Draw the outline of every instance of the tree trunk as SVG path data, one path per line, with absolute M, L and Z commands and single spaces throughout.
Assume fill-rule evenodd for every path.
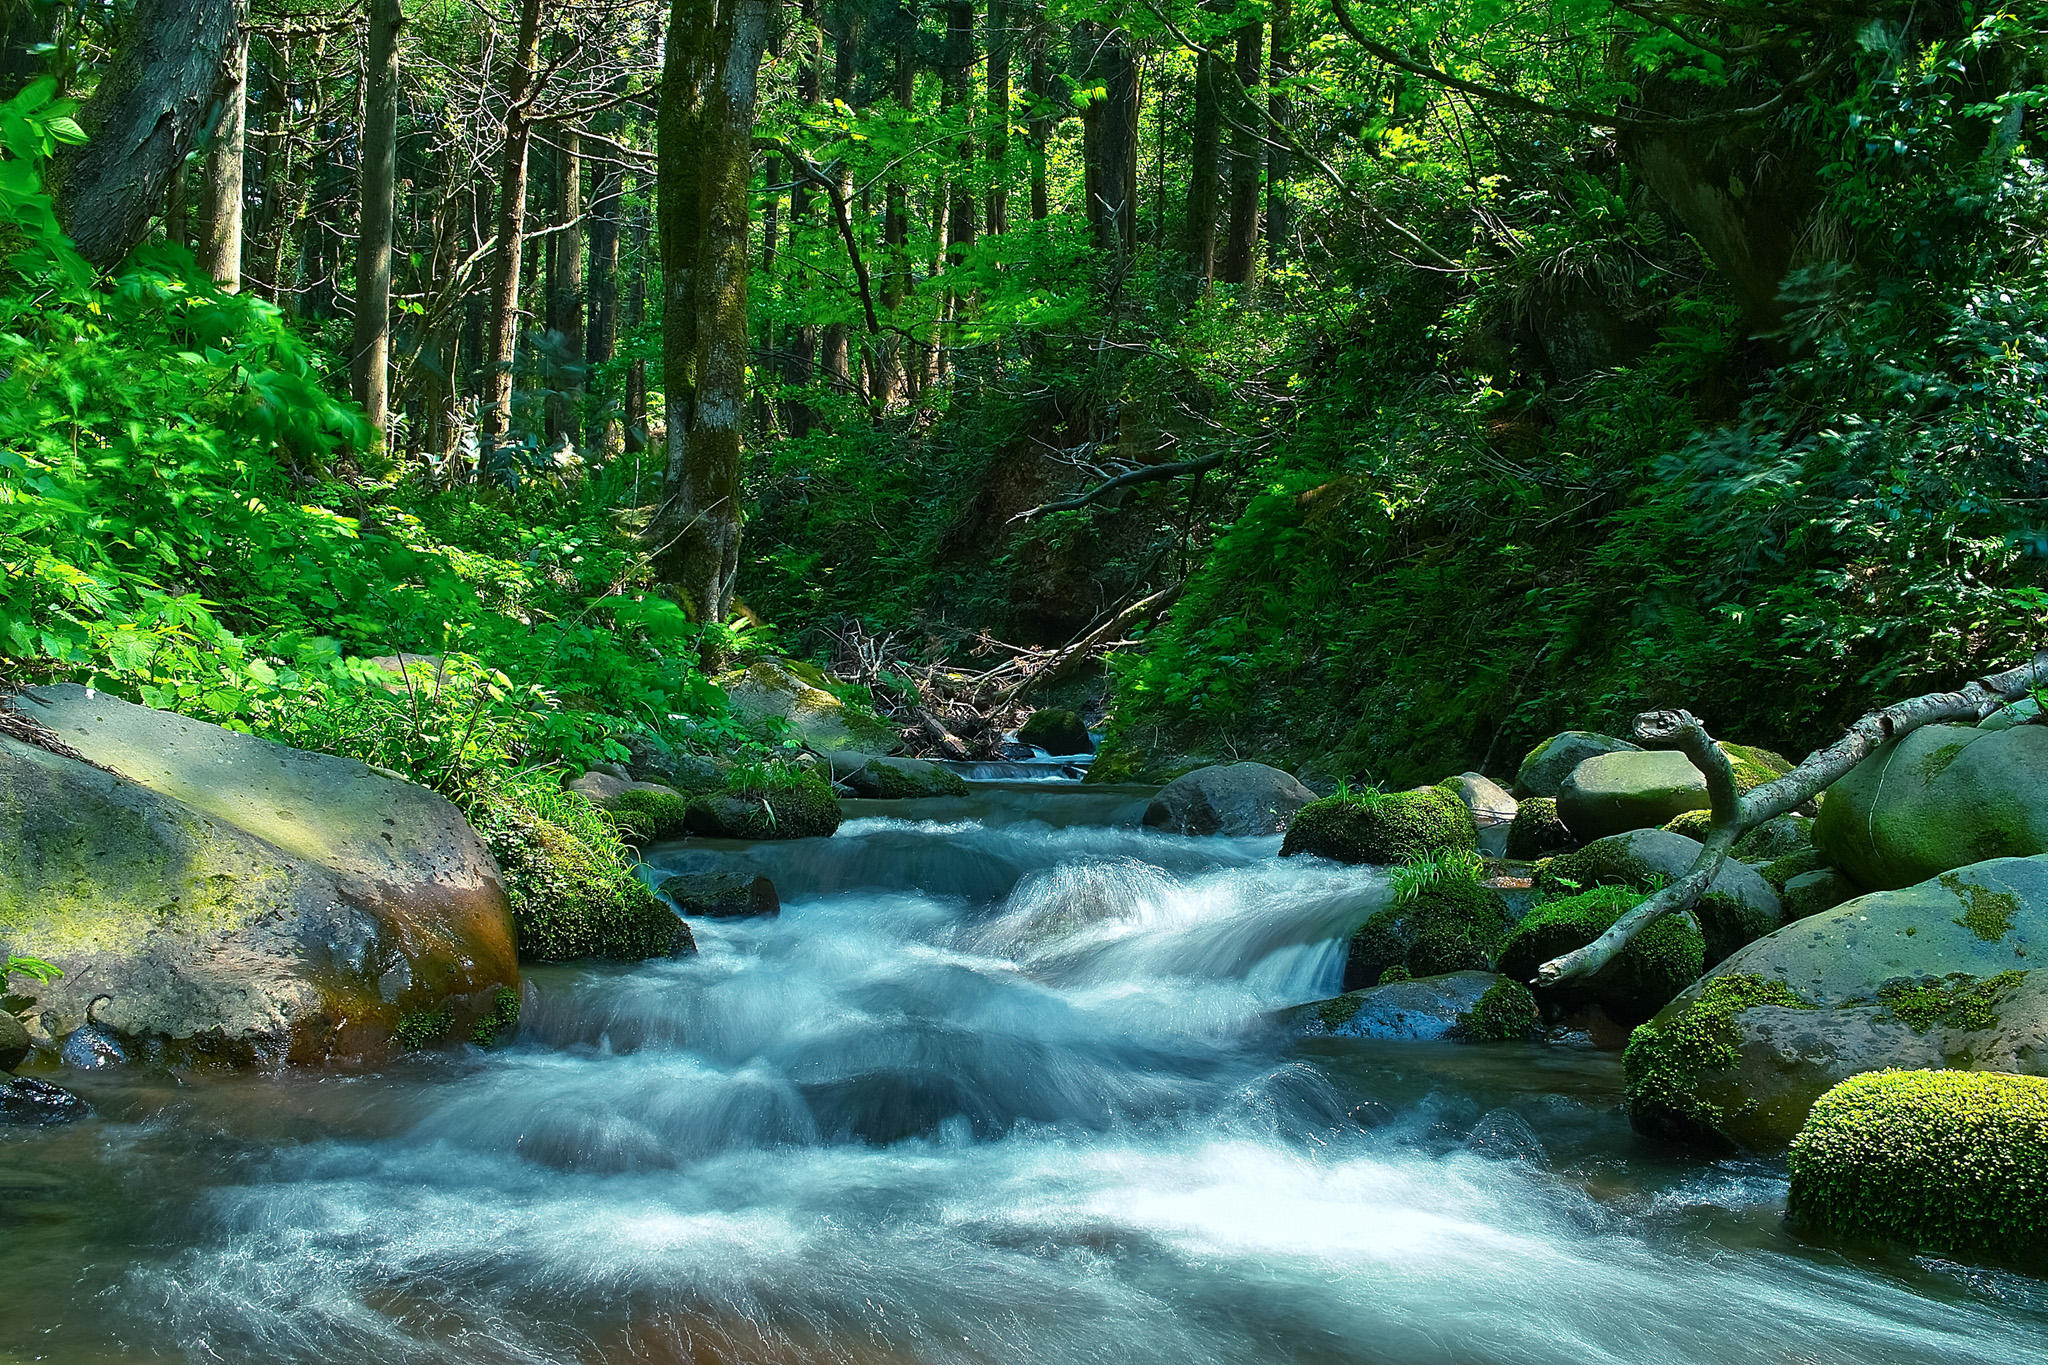
M 834 68 L 833 87 L 835 98 L 853 107 L 865 108 L 865 101 L 859 101 L 857 82 L 860 45 L 864 30 L 864 16 L 852 6 L 843 4 L 837 17 L 834 35 Z M 819 367 L 825 383 L 838 393 L 851 392 L 850 336 L 848 325 L 834 322 L 823 329 L 820 340 Z M 841 203 L 847 202 L 852 194 L 851 168 L 842 161 L 831 169 Z
M 233 41 L 216 95 L 217 113 L 208 147 L 204 173 L 203 229 L 198 258 L 200 266 L 223 292 L 240 292 L 241 281 L 246 133 L 248 40 L 244 31 Z
M 911 288 L 911 264 L 908 251 L 909 207 L 907 187 L 900 179 L 892 178 L 885 184 L 883 230 L 888 264 L 882 285 L 883 304 L 893 313 L 907 299 Z M 870 339 L 870 402 L 879 411 L 885 411 L 906 391 L 911 369 L 903 336 Z M 915 20 L 900 0 L 896 15 L 896 46 L 894 56 L 895 99 L 906 112 L 913 107 L 917 65 Z
M 78 117 L 90 136 L 85 144 L 64 148 L 54 167 L 53 184 L 62 223 L 83 257 L 102 270 L 114 266 L 145 238 L 172 181 L 195 143 L 246 15 L 243 0 L 140 0 L 122 29 L 116 55 Z
M 284 221 L 283 199 L 288 195 L 289 165 L 287 134 L 288 103 L 287 94 L 289 60 L 281 39 L 267 40 L 262 65 L 263 90 L 259 105 L 260 203 L 253 227 L 253 260 L 248 272 L 253 290 L 273 304 L 280 303 L 279 275 L 275 236 Z
M 958 267 L 964 260 L 965 249 L 975 241 L 977 229 L 972 179 L 975 152 L 971 128 L 973 123 L 971 73 L 974 62 L 974 12 L 971 0 L 947 0 L 943 76 L 942 110 L 955 112 L 964 129 L 953 150 L 961 169 L 951 179 L 946 218 L 947 263 Z
M 1291 127 L 1293 117 L 1292 102 L 1283 85 L 1292 72 L 1294 58 L 1292 0 L 1272 0 L 1270 38 L 1268 115 L 1275 131 L 1267 148 L 1266 258 L 1269 264 L 1278 264 L 1283 246 L 1293 233 L 1287 187 L 1291 172 L 1290 157 L 1282 131 Z
M 549 385 L 547 434 L 550 445 L 576 435 L 578 413 L 582 399 L 586 293 L 584 264 L 585 228 L 579 224 L 554 234 L 551 312 L 552 342 L 568 361 L 552 365 Z M 560 146 L 552 160 L 557 178 L 556 204 L 559 224 L 576 224 L 583 215 L 581 135 L 577 128 L 563 127 Z
M 1048 175 L 1048 151 L 1054 129 L 1051 107 L 1053 91 L 1048 48 L 1049 40 L 1041 1 L 1032 18 L 1027 84 L 1032 104 L 1029 132 L 1031 145 L 1031 216 L 1034 221 L 1044 221 L 1049 214 Z
M 638 454 L 650 448 L 647 402 L 647 365 L 644 359 L 635 357 L 628 367 L 623 401 L 624 443 L 626 453 Z M 646 323 L 647 264 L 650 230 L 646 209 L 636 209 L 633 216 L 629 258 L 633 263 L 627 305 L 627 321 L 629 329 L 638 330 Z
M 1121 275 L 1136 247 L 1137 201 L 1137 134 L 1139 125 L 1137 68 L 1127 31 L 1091 22 L 1082 26 L 1090 56 L 1087 80 L 1104 88 L 1105 96 L 1090 103 L 1084 113 L 1084 174 L 1088 217 L 1098 247 L 1114 257 L 1114 272 Z
M 749 336 L 747 310 L 751 141 L 758 99 L 758 72 L 768 36 L 768 0 L 673 0 L 664 69 L 658 134 L 660 243 L 664 295 L 663 369 L 667 414 L 667 454 L 662 503 L 648 527 L 655 568 L 695 621 L 722 623 L 732 606 L 741 524 L 741 446 Z
M 1190 166 L 1185 223 L 1188 269 L 1206 286 L 1215 276 L 1219 190 L 1220 128 L 1218 58 L 1202 52 L 1195 59 L 1195 86 L 1190 144 Z
M 387 431 L 393 224 L 395 205 L 398 107 L 398 39 L 403 20 L 400 0 L 371 0 L 360 187 L 360 226 L 356 263 L 356 301 L 351 354 L 351 389 L 380 435 Z
M 992 236 L 1006 233 L 1008 196 L 1006 163 L 1008 154 L 1012 100 L 1011 81 L 1013 39 L 1010 30 L 1007 0 L 988 0 L 986 82 L 987 86 L 986 155 L 991 181 L 986 194 L 984 230 Z
M 1264 168 L 1264 150 L 1259 136 L 1264 113 L 1246 95 L 1259 81 L 1264 26 L 1254 21 L 1238 30 L 1233 76 L 1227 82 L 1232 119 L 1229 220 L 1220 273 L 1227 283 L 1250 284 L 1255 274 L 1260 226 L 1260 198 Z
M 607 151 L 601 169 L 594 168 L 594 199 L 590 229 L 589 328 L 585 353 L 586 365 L 593 379 L 616 355 L 619 331 L 620 214 L 624 191 L 624 171 L 615 154 Z M 623 433 L 619 420 L 616 387 L 607 380 L 598 391 L 585 439 L 603 461 L 614 460 L 623 449 Z M 615 131 L 619 121 L 612 117 L 604 127 Z
M 510 431 L 527 190 L 532 103 L 535 91 L 543 0 L 522 0 L 514 63 L 508 88 L 496 253 L 488 309 L 488 330 L 484 357 L 485 385 L 479 417 L 480 434 L 487 446 L 501 442 Z

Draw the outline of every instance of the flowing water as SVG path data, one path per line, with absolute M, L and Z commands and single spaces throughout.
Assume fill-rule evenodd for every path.
M 829 842 L 661 847 L 651 867 L 751 866 L 776 877 L 786 905 L 779 919 L 698 923 L 698 957 L 639 966 L 534 970 L 517 1040 L 361 1072 L 181 1078 L 130 1070 L 57 1074 L 92 1099 L 99 1117 L 62 1130 L 0 1130 L 0 1361 L 493 1362 L 1223 1363 L 2018 1362 L 2048 1360 L 2048 1285 L 2015 1274 L 1797 1239 L 1784 1228 L 1781 1165 L 1679 1159 L 1632 1138 L 1619 1112 L 1616 1058 L 1562 1047 L 1292 1041 L 1272 1011 L 1332 992 L 1346 932 L 1385 900 L 1379 873 L 1275 858 L 1277 840 L 1189 840 L 1130 829 L 1136 794 L 1019 787 L 911 807 L 868 805 Z

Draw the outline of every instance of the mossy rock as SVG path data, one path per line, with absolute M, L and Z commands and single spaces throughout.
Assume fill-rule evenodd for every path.
M 832 755 L 830 759 L 834 779 L 858 796 L 867 799 L 895 800 L 967 796 L 970 790 L 965 780 L 950 769 L 931 761 L 907 758 L 848 756 Z
M 1833 868 L 1820 868 L 1801 873 L 1787 879 L 1783 887 L 1782 902 L 1787 923 L 1835 908 L 1862 893 L 1846 875 Z
M 1591 981 L 1568 983 L 1543 992 L 1560 1004 L 1597 1004 L 1613 1020 L 1626 1023 L 1648 1019 L 1699 976 L 1704 964 L 1705 943 L 1699 927 L 1685 916 L 1668 916 L 1641 932 L 1609 967 Z M 1532 981 L 1542 963 L 1589 944 L 1644 898 L 1642 894 L 1628 887 L 1601 887 L 1537 906 L 1507 937 L 1498 956 L 1498 971 L 1519 981 Z
M 1415 979 L 1401 978 L 1291 1010 L 1285 1017 L 1297 1035 L 1305 1037 L 1363 1038 L 1432 1041 L 1463 1036 L 1465 1021 L 1501 980 L 1490 972 L 1460 971 L 1444 975 Z
M 1018 742 L 1035 747 L 1051 755 L 1060 756 L 1094 753 L 1095 746 L 1085 723 L 1077 713 L 1071 710 L 1055 708 L 1042 708 L 1032 712 L 1017 732 Z
M 1580 844 L 1559 818 L 1555 798 L 1533 797 L 1520 801 L 1509 831 L 1507 857 L 1517 860 L 1532 861 L 1572 851 Z
M 1555 735 L 1537 744 L 1523 759 L 1512 788 L 1513 795 L 1524 800 L 1532 797 L 1555 798 L 1563 782 L 1580 763 L 1599 754 L 1639 751 L 1638 746 L 1624 740 L 1598 733 L 1574 730 Z
M 1631 830 L 1658 828 L 1687 811 L 1708 809 L 1709 799 L 1705 776 L 1680 752 L 1663 750 L 1603 753 L 1582 761 L 1561 783 L 1557 794 L 1559 815 L 1576 836 L 1588 841 Z
M 1752 864 L 1768 864 L 1812 847 L 1811 832 L 1814 821 L 1806 816 L 1783 815 L 1764 822 L 1744 832 L 1731 848 L 1731 856 Z
M 503 872 L 521 957 L 535 961 L 564 961 L 596 956 L 627 960 L 674 956 L 696 951 L 689 927 L 632 873 L 602 857 L 576 835 L 555 822 L 514 808 L 503 808 L 486 819 L 486 838 Z
M 1371 792 L 1334 796 L 1311 802 L 1296 812 L 1282 845 L 1281 856 L 1312 855 L 1346 863 L 1381 865 L 1421 861 L 1442 852 L 1477 849 L 1477 831 L 1468 809 L 1457 796 L 1439 787 L 1396 793 Z
M 1412 978 L 1434 977 L 1462 971 L 1490 970 L 1504 935 L 1514 920 L 1501 893 L 1468 880 L 1455 879 L 1434 883 L 1409 900 L 1375 914 L 1353 936 L 1348 949 L 1344 981 L 1348 990 L 1386 982 L 1395 968 Z
M 1826 866 L 1825 856 L 1809 844 L 1775 860 L 1759 869 L 1759 875 L 1782 896 L 1786 887 L 1792 879 L 1821 869 Z
M 1525 984 L 1506 976 L 1501 976 L 1458 1021 L 1461 1037 L 1474 1042 L 1496 1042 L 1527 1041 L 1539 1030 L 1540 1011 L 1533 993 Z
M 685 829 L 688 800 L 676 791 L 631 790 L 619 796 L 609 808 L 622 833 L 636 842 L 646 842 L 679 836 Z
M 679 873 L 663 880 L 658 887 L 659 894 L 669 899 L 684 916 L 718 918 L 773 916 L 780 912 L 779 896 L 772 881 L 765 876 L 728 872 Z
M 1896 1239 L 1916 1250 L 2037 1258 L 2048 1251 L 2048 1078 L 2034 1076 L 1948 1070 L 1886 1070 L 1850 1077 L 1819 1098 L 1790 1148 L 1789 1211 L 1800 1223 L 1831 1231 Z
M 1725 741 L 1717 741 L 1718 746 L 1729 759 L 1739 793 L 1745 794 L 1758 787 L 1763 786 L 1792 771 L 1794 765 L 1782 756 L 1768 749 Z
M 1712 812 L 1705 810 L 1693 810 L 1686 812 L 1666 823 L 1661 828 L 1669 832 L 1676 833 L 1703 843 L 1712 829 Z
M 693 799 L 688 806 L 687 827 L 691 833 L 711 837 L 758 841 L 830 837 L 844 819 L 841 806 L 828 783 L 816 776 L 809 774 L 785 784 L 725 790 Z
M 715 681 L 726 690 L 732 714 L 759 733 L 774 738 L 782 725 L 813 752 L 895 753 L 902 747 L 899 735 L 883 721 L 861 706 L 851 706 L 823 686 L 824 678 L 814 667 L 797 661 L 765 657 L 744 670 L 720 676 Z
M 1663 830 L 1638 830 L 1598 840 L 1574 852 L 1538 862 L 1534 884 L 1539 896 L 1554 897 L 1601 885 L 1620 885 L 1650 891 L 1680 879 L 1689 869 L 1703 848 L 1698 841 Z M 1782 908 L 1778 895 L 1757 871 L 1739 862 L 1724 861 L 1708 891 L 1745 902 L 1762 916 L 1762 922 L 1772 929 L 1782 922 Z

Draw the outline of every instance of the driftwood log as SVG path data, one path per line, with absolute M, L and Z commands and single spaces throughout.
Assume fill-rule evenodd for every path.
M 1738 838 L 1747 830 L 1807 803 L 1883 745 L 1925 725 L 1958 720 L 1979 721 L 2048 681 L 2048 649 L 2026 664 L 1968 683 L 1958 691 L 1922 695 L 1865 715 L 1836 743 L 1809 756 L 1789 773 L 1739 796 L 1731 763 L 1697 718 L 1684 710 L 1647 712 L 1636 719 L 1634 738 L 1645 746 L 1679 750 L 1706 775 L 1710 802 L 1710 829 L 1701 851 L 1685 875 L 1621 917 L 1597 940 L 1538 967 L 1537 982 L 1545 985 L 1593 976 L 1611 963 L 1639 933 L 1663 917 L 1690 909 L 1708 889 Z

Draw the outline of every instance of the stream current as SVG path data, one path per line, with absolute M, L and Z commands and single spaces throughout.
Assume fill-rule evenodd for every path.
M 2048 1285 L 2016 1274 L 1797 1239 L 1783 1225 L 1783 1164 L 1681 1158 L 1634 1138 L 1619 1110 L 1619 1058 L 1569 1047 L 1292 1040 L 1274 1011 L 1335 993 L 1346 933 L 1386 900 L 1381 873 L 1275 857 L 1277 840 L 1184 839 L 1132 829 L 1136 793 L 1036 785 L 923 803 L 863 804 L 835 839 L 753 846 L 693 842 L 651 850 L 649 876 L 726 866 L 767 871 L 785 898 L 779 919 L 694 922 L 700 954 L 668 963 L 531 970 L 519 1035 L 507 1045 L 422 1056 L 376 1071 L 181 1078 L 135 1070 L 56 1073 L 98 1112 L 66 1129 L 0 1129 L 0 1365 L 21 1361 L 444 1362 L 1254 1363 L 1937 1362 L 2048 1362 Z

